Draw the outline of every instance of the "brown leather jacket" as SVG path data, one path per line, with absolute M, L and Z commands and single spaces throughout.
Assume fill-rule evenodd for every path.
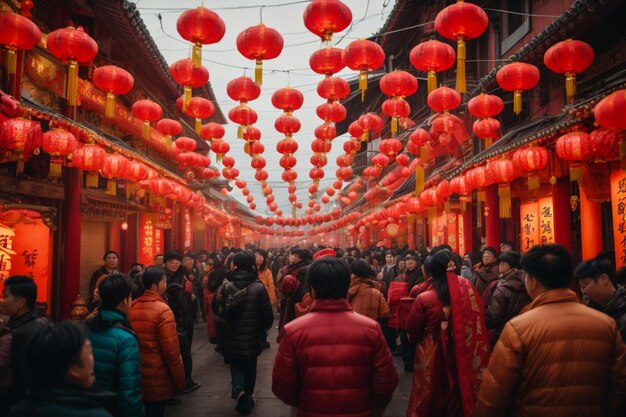
M 575 293 L 569 289 L 557 289 L 544 292 L 534 299 L 527 312 L 512 319 L 506 324 L 483 377 L 474 417 L 508 416 L 521 417 L 622 416 L 618 410 L 626 395 L 626 349 L 613 319 L 589 308 L 580 303 Z
M 389 307 L 381 291 L 377 289 L 377 285 L 370 279 L 365 279 L 353 276 L 350 285 L 348 293 L 349 301 L 354 311 L 360 314 L 375 320 L 382 318 L 387 318 L 391 316 Z
M 514 317 L 520 314 L 523 308 L 531 302 L 524 283 L 524 271 L 516 269 L 511 269 L 500 277 L 493 293 L 485 309 L 485 320 L 488 329 L 494 329 L 498 337 L 505 324 Z

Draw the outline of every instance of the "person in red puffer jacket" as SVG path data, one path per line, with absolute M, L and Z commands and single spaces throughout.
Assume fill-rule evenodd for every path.
M 346 263 L 336 258 L 324 257 L 313 262 L 309 267 L 307 278 L 314 301 L 308 314 L 291 322 L 284 327 L 283 335 L 273 368 L 272 377 L 272 390 L 279 399 L 297 408 L 298 417 L 338 416 L 347 417 L 368 417 L 382 414 L 398 384 L 398 376 L 389 350 L 379 324 L 373 320 L 354 312 L 347 300 L 348 289 L 350 284 L 350 270 Z

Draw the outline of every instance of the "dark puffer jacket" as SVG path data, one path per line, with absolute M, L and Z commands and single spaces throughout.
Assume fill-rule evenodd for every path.
M 623 340 L 626 341 L 626 288 L 619 286 L 616 291 L 608 303 L 604 306 L 600 306 L 592 302 L 589 302 L 589 306 L 597 310 L 602 312 L 611 317 L 614 318 L 620 331 Z
M 488 329 L 494 329 L 498 338 L 505 324 L 511 319 L 519 315 L 523 308 L 527 306 L 531 301 L 526 289 L 524 281 L 524 271 L 516 269 L 511 269 L 504 274 L 500 278 L 485 310 L 485 321 Z
M 236 287 L 240 289 L 247 288 L 247 292 L 245 297 L 225 323 L 220 323 L 217 329 L 218 335 L 218 351 L 227 358 L 244 359 L 253 358 L 260 355 L 266 337 L 265 333 L 272 325 L 274 317 L 270 300 L 264 285 L 258 279 L 258 275 L 253 271 L 234 270 L 228 275 L 228 280 L 234 283 Z M 221 299 L 222 286 L 218 291 L 213 303 L 213 312 L 217 314 Z
M 497 261 L 493 263 L 488 265 L 479 264 L 475 267 L 473 283 L 476 288 L 482 296 L 489 283 L 494 280 L 498 279 L 499 271 L 499 265 Z
M 114 414 L 115 395 L 110 392 L 100 392 L 92 390 L 85 390 L 68 386 L 46 387 L 34 386 L 20 403 L 13 407 L 8 415 L 10 417 L 110 417 Z

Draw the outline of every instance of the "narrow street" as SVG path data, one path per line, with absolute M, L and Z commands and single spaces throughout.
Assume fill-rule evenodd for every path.
M 234 409 L 235 401 L 230 398 L 230 375 L 229 368 L 224 364 L 222 356 L 216 352 L 206 336 L 205 323 L 199 323 L 196 328 L 192 350 L 194 362 L 193 379 L 203 386 L 194 393 L 179 396 L 183 403 L 178 406 L 167 407 L 166 417 L 221 417 L 238 415 Z M 278 346 L 275 342 L 277 331 L 274 327 L 270 332 L 271 347 L 263 352 L 259 359 L 258 363 L 256 391 L 254 397 L 256 404 L 251 416 L 266 417 L 289 417 L 291 409 L 275 397 L 271 390 L 271 373 L 273 361 Z M 391 403 L 386 409 L 385 416 L 392 417 L 398 417 L 405 416 L 411 387 L 411 375 L 403 372 L 401 358 L 394 358 L 400 381 Z

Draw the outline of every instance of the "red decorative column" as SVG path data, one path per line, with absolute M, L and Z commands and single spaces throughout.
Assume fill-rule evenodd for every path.
M 557 178 L 556 184 L 552 186 L 552 193 L 554 217 L 555 243 L 559 244 L 565 247 L 568 251 L 572 252 L 572 228 L 571 219 L 570 196 L 570 187 L 571 189 L 569 178 L 565 177 Z
M 584 191 L 583 187 L 580 187 L 580 207 L 581 229 L 582 253 L 582 259 L 585 260 L 593 258 L 603 250 L 602 237 L 602 218 L 600 204 L 589 200 Z
M 473 252 L 473 226 L 472 205 L 468 203 L 464 213 L 462 213 L 463 219 L 463 228 L 464 246 L 464 250 L 466 253 Z M 459 255 L 464 256 L 464 252 Z
M 490 246 L 498 250 L 501 242 L 499 210 L 499 202 L 497 189 L 498 185 L 494 184 L 486 188 L 485 193 L 485 210 L 488 211 L 485 216 L 486 230 L 486 240 L 487 246 Z
M 362 242 L 363 248 L 367 248 L 371 245 L 370 240 L 369 226 L 365 225 L 367 226 L 362 226 L 364 227 L 364 231 L 362 233 Z
M 63 263 L 62 266 L 61 305 L 61 314 L 63 318 L 68 318 L 72 307 L 71 305 L 79 293 L 80 286 L 81 240 L 81 222 L 80 199 L 80 180 L 81 172 L 74 168 L 66 168 L 65 193 L 65 215 L 63 222 L 65 229 L 65 240 L 62 252 Z
M 416 236 L 415 232 L 416 220 L 416 216 L 412 214 L 411 214 L 407 216 L 407 244 L 409 249 L 411 250 L 415 250 L 416 248 Z

